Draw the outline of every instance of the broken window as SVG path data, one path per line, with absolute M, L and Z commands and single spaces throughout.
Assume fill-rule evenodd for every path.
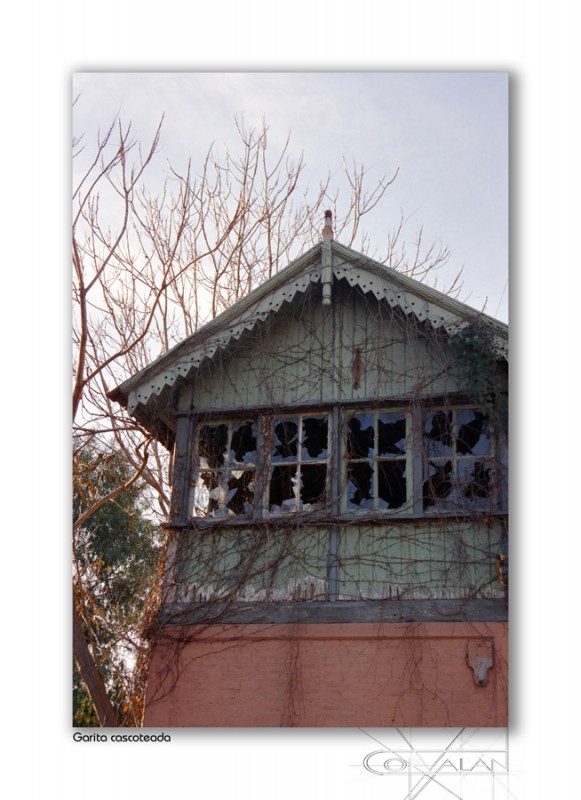
M 425 510 L 485 509 L 490 507 L 494 490 L 492 448 L 488 417 L 482 410 L 471 408 L 437 409 L 425 414 L 423 435 L 424 445 L 424 465 L 423 506 Z
M 347 420 L 347 481 L 346 504 L 347 510 L 367 509 L 374 510 L 399 509 L 408 502 L 406 430 L 407 426 L 406 414 L 402 411 L 361 411 L 350 414 Z
M 247 421 L 232 423 L 204 424 L 198 428 L 196 448 L 197 456 L 194 469 L 193 508 L 193 516 L 218 517 L 248 515 L 252 512 L 254 497 L 257 439 L 255 422 Z
M 326 493 L 329 425 L 327 415 L 305 415 L 276 419 L 272 423 L 268 492 L 268 508 L 270 514 L 311 510 L 322 505 L 325 501 Z
M 332 441 L 331 415 L 323 413 L 288 414 L 277 417 L 264 416 L 258 420 L 201 422 L 196 431 L 190 505 L 192 516 L 218 518 L 254 518 L 320 510 L 328 505 L 331 468 L 329 452 L 335 452 L 337 465 L 343 463 L 342 509 L 348 512 L 427 513 L 481 510 L 489 510 L 496 501 L 495 455 L 488 417 L 481 409 L 465 407 L 437 407 L 423 413 L 407 409 L 354 409 L 346 413 L 343 440 Z M 419 430 L 412 429 L 417 418 Z

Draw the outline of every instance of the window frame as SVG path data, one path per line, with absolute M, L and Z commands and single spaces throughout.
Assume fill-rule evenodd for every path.
M 462 411 L 482 411 L 482 407 L 477 404 L 457 404 L 427 403 L 422 406 L 420 435 L 421 447 L 422 481 L 422 515 L 427 518 L 443 515 L 452 516 L 461 514 L 493 513 L 499 510 L 499 483 L 498 446 L 496 432 L 492 421 L 489 416 L 485 415 L 489 448 L 486 454 L 458 454 L 457 447 L 460 430 L 456 415 Z M 460 502 L 456 505 L 450 504 L 462 489 L 462 484 L 459 477 L 458 465 L 478 462 L 483 461 L 490 464 L 491 477 L 490 482 L 490 495 L 482 505 Z M 424 418 L 435 413 L 442 411 L 452 414 L 451 429 L 453 440 L 452 452 L 444 455 L 434 455 L 429 453 L 426 444 Z M 426 507 L 424 500 L 424 486 L 430 480 L 429 467 L 434 461 L 443 464 L 450 461 L 453 480 L 451 490 L 453 497 L 441 507 L 435 502 Z M 447 501 L 447 496 L 442 498 Z
M 414 421 L 413 407 L 404 404 L 397 406 L 378 407 L 352 406 L 343 409 L 342 434 L 341 440 L 343 465 L 341 475 L 341 515 L 346 516 L 380 515 L 388 517 L 408 515 L 414 511 Z M 390 508 L 380 508 L 379 485 L 379 463 L 405 461 L 406 499 L 401 506 Z M 379 419 L 382 414 L 399 414 L 404 416 L 406 425 L 405 443 L 405 455 L 380 455 L 378 446 L 379 432 Z M 349 471 L 351 463 L 373 464 L 373 507 L 349 508 Z M 350 457 L 348 443 L 350 434 L 349 422 L 357 414 L 373 415 L 374 443 L 374 456 Z
M 479 404 L 467 402 L 448 403 L 426 398 L 407 402 L 336 403 L 331 405 L 281 409 L 238 414 L 196 413 L 191 438 L 192 446 L 188 472 L 188 519 L 196 524 L 223 524 L 246 525 L 262 521 L 288 523 L 289 519 L 321 520 L 327 518 L 359 519 L 372 518 L 421 518 L 432 519 L 436 516 L 449 516 L 504 513 L 500 501 L 497 433 L 489 418 L 487 425 L 491 451 L 480 459 L 490 462 L 492 470 L 492 489 L 489 502 L 473 506 L 469 504 L 451 508 L 424 507 L 424 486 L 428 456 L 424 442 L 424 416 L 439 410 L 452 411 L 454 421 L 456 412 L 462 410 L 482 410 Z M 198 447 L 200 432 L 204 426 L 228 425 L 228 448 L 231 443 L 233 426 L 246 423 L 256 424 L 256 456 L 252 465 L 226 464 L 224 471 L 254 469 L 253 506 L 244 514 L 195 515 L 195 491 L 201 472 L 215 470 L 201 468 Z M 379 415 L 398 413 L 405 416 L 406 424 L 405 468 L 406 500 L 400 507 L 380 509 L 377 489 L 378 475 L 377 466 L 380 462 L 404 460 L 403 455 L 382 456 L 376 451 L 372 457 L 349 458 L 348 443 L 348 421 L 358 414 L 373 414 L 375 437 L 377 437 Z M 324 501 L 305 510 L 300 507 L 298 498 L 294 509 L 270 511 L 270 484 L 273 466 L 300 466 L 323 463 L 327 465 Z M 297 458 L 291 461 L 272 462 L 271 454 L 274 426 L 277 421 L 300 419 L 302 427 L 304 419 L 311 417 L 327 417 L 327 458 L 301 459 L 299 443 Z M 374 464 L 374 508 L 348 508 L 348 477 L 349 461 Z M 478 456 L 459 457 L 466 462 L 478 460 Z M 455 464 L 460 458 L 454 453 Z
M 226 521 L 251 520 L 255 515 L 254 510 L 256 505 L 257 487 L 257 480 L 260 469 L 261 456 L 260 431 L 260 419 L 246 415 L 236 419 L 202 419 L 198 420 L 194 430 L 193 441 L 193 463 L 191 467 L 188 490 L 188 506 L 190 518 L 196 520 L 225 522 Z M 223 513 L 195 515 L 196 493 L 202 473 L 218 474 L 218 487 L 222 493 L 227 491 L 227 479 L 235 472 L 254 472 L 254 478 L 253 497 L 250 509 L 245 513 L 239 514 L 226 512 L 229 503 L 218 498 L 219 506 Z M 224 453 L 229 457 L 225 464 L 215 467 L 202 465 L 202 458 L 199 454 L 200 437 L 202 430 L 206 427 L 218 427 L 224 425 L 227 429 L 227 437 Z M 256 425 L 256 458 L 251 462 L 232 462 L 229 458 L 234 428 L 247 424 Z
M 260 505 L 263 519 L 277 519 L 300 515 L 318 515 L 329 512 L 331 504 L 331 478 L 335 441 L 332 410 L 320 410 L 298 411 L 294 413 L 292 409 L 287 412 L 261 417 L 263 440 L 263 446 L 261 454 L 263 470 L 260 485 L 262 489 L 262 501 Z M 303 466 L 317 465 L 326 464 L 325 486 L 322 501 L 307 509 L 303 509 L 299 486 L 299 496 L 295 495 L 295 509 L 288 507 L 279 511 L 273 511 L 270 504 L 272 475 L 273 469 L 296 466 L 300 481 Z M 325 458 L 305 458 L 302 454 L 302 442 L 305 418 L 327 417 L 327 454 Z M 299 427 L 297 433 L 297 457 L 274 462 L 272 452 L 274 444 L 275 426 L 277 422 L 299 419 Z

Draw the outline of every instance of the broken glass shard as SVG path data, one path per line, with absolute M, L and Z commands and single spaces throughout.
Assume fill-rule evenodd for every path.
M 378 465 L 378 508 L 399 508 L 405 504 L 407 497 L 405 470 L 406 465 L 404 460 L 394 460 L 390 461 L 381 461 Z
M 453 450 L 452 431 L 452 412 L 440 410 L 432 414 L 428 414 L 424 416 L 424 437 L 426 449 L 429 457 L 443 457 L 452 455 Z
M 423 483 L 423 504 L 425 509 L 435 505 L 443 499 L 448 498 L 452 491 L 453 485 L 452 481 L 453 475 L 452 461 L 448 461 L 444 463 L 429 463 L 429 475 L 428 480 Z
M 254 497 L 254 470 L 237 470 L 232 472 L 231 477 L 228 482 L 228 492 L 226 505 L 230 512 L 238 515 L 248 513 L 252 510 L 252 506 Z
M 460 409 L 456 411 L 457 440 L 456 445 L 457 453 L 463 455 L 473 455 L 478 456 L 490 454 L 490 443 L 488 427 L 488 418 L 483 412 L 471 409 Z
M 379 456 L 394 454 L 404 454 L 406 445 L 406 422 L 405 415 L 400 412 L 384 412 L 379 414 L 378 423 L 378 450 Z
M 218 507 L 219 489 L 218 474 L 213 472 L 202 472 L 199 476 L 198 484 L 195 488 L 194 503 L 195 515 L 210 515 L 214 513 Z
M 275 420 L 274 433 L 271 457 L 273 462 L 277 462 L 292 461 L 296 460 L 298 452 L 298 419 L 288 419 L 284 420 Z
M 322 464 L 306 464 L 301 467 L 301 482 L 300 497 L 303 504 L 317 504 L 324 501 L 325 493 L 327 469 L 326 465 Z
M 207 465 L 210 468 L 216 468 L 222 466 L 225 461 L 226 451 L 228 436 L 228 426 L 224 424 L 217 425 L 203 425 L 200 429 L 198 440 L 198 455 L 203 466 Z
M 462 489 L 462 493 L 465 498 L 472 501 L 482 500 L 490 497 L 492 492 L 492 482 L 491 480 L 492 468 L 491 462 L 486 460 L 476 461 L 469 459 L 460 461 L 458 465 L 459 478 Z
M 230 452 L 232 462 L 248 464 L 254 464 L 256 460 L 256 449 L 257 445 L 256 430 L 256 424 L 251 422 L 246 422 L 232 425 L 232 436 Z
M 373 457 L 374 453 L 374 417 L 372 413 L 361 413 L 352 415 L 348 423 L 348 430 L 347 445 L 349 458 L 362 458 Z
M 301 457 L 306 460 L 311 459 L 326 459 L 328 443 L 328 419 L 325 415 L 320 417 L 304 417 L 303 422 Z
M 297 470 L 297 466 L 276 466 L 271 469 L 271 475 L 269 489 L 269 503 L 270 509 L 273 513 L 282 508 L 293 508 L 296 504 Z
M 350 462 L 348 470 L 348 481 L 347 508 L 373 508 L 374 503 L 373 492 L 373 475 L 374 471 L 372 465 L 368 463 Z

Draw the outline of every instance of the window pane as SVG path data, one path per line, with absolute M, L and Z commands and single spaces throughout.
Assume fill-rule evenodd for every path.
M 304 464 L 301 469 L 301 488 L 300 495 L 301 499 L 304 504 L 315 504 L 324 501 L 325 493 L 327 469 L 326 464 Z
M 471 409 L 460 409 L 456 411 L 457 443 L 456 442 L 457 453 L 461 455 L 488 455 L 490 452 L 490 442 L 488 428 L 488 419 L 486 415 L 480 411 Z
M 200 428 L 198 440 L 198 455 L 200 459 L 200 465 L 203 467 L 216 468 L 224 465 L 228 436 L 228 426 L 224 424 L 218 425 L 205 425 Z
M 405 504 L 407 497 L 405 470 L 406 465 L 404 460 L 382 461 L 378 463 L 378 508 L 382 509 L 391 508 L 398 508 Z
M 294 510 L 296 507 L 296 492 L 298 480 L 296 466 L 276 466 L 271 469 L 271 475 L 269 489 L 269 504 L 271 513 L 275 513 L 284 510 Z
M 348 427 L 347 448 L 349 457 L 354 458 L 366 458 L 374 456 L 374 415 L 371 413 L 359 413 L 352 416 L 348 423 Z
M 349 462 L 348 471 L 347 502 L 347 509 L 366 508 L 374 508 L 373 487 L 373 468 L 372 463 Z
M 379 414 L 378 423 L 378 455 L 382 456 L 390 454 L 405 454 L 406 448 L 406 422 L 405 415 L 400 412 L 383 412 Z
M 272 451 L 271 456 L 273 462 L 296 461 L 298 452 L 298 419 L 287 419 L 285 420 L 276 420 L 274 425 Z
M 451 460 L 444 462 L 430 462 L 429 467 L 428 478 L 423 485 L 423 499 L 424 509 L 435 506 L 442 507 L 443 501 L 447 498 L 451 498 L 453 486 L 453 469 Z M 449 502 L 445 504 L 449 507 Z
M 452 412 L 439 410 L 434 413 L 424 415 L 424 436 L 425 446 L 429 457 L 444 457 L 452 455 L 453 451 L 452 428 Z
M 479 460 L 467 459 L 458 462 L 458 469 L 459 479 L 461 486 L 461 497 L 464 503 L 468 501 L 477 506 L 489 506 L 488 500 L 492 495 L 492 462 L 487 460 Z
M 194 490 L 194 516 L 210 516 L 215 513 L 218 508 L 219 504 L 218 500 L 219 496 L 219 473 L 213 472 L 201 472 L 199 476 L 198 482 Z
M 254 495 L 254 470 L 234 470 L 231 474 L 228 485 L 226 508 L 234 514 L 245 514 L 251 512 Z
M 328 423 L 326 415 L 321 417 L 305 417 L 303 420 L 303 428 L 301 454 L 301 458 L 305 460 L 314 459 L 322 460 L 327 458 L 328 450 Z
M 230 457 L 232 463 L 247 464 L 254 464 L 256 461 L 256 448 L 257 444 L 256 433 L 256 424 L 251 422 L 246 422 L 232 425 L 232 435 Z

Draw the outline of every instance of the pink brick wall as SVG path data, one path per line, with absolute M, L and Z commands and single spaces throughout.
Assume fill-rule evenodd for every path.
M 507 623 L 432 623 L 247 625 L 212 626 L 189 643 L 179 642 L 179 632 L 173 629 L 171 638 L 159 639 L 150 665 L 144 725 L 150 727 L 380 727 L 507 726 L 508 717 Z M 482 652 L 492 652 L 493 662 L 486 686 L 476 686 L 472 669 L 467 664 L 467 653 Z M 187 640 L 195 629 L 181 629 Z

